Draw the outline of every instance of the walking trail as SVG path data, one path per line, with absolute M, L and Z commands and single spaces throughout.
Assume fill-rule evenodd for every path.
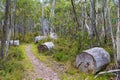
M 34 74 L 30 76 L 34 76 L 31 80 L 41 79 L 44 80 L 60 80 L 58 77 L 57 73 L 52 70 L 51 68 L 47 67 L 44 63 L 39 60 L 32 54 L 31 49 L 31 45 L 29 45 L 26 47 L 26 51 L 27 55 L 30 59 L 34 67 Z

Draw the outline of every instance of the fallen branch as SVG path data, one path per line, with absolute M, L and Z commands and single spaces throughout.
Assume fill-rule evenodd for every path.
M 109 73 L 120 72 L 120 69 L 115 69 L 117 70 L 112 70 L 100 72 L 93 78 L 97 78 L 99 75 Z

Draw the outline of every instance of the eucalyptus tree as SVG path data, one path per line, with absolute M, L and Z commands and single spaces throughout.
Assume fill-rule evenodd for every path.
M 107 12 L 106 7 L 108 0 L 103 0 L 102 3 L 103 1 L 102 5 L 103 3 L 102 10 L 103 19 L 104 29 L 104 43 L 107 43 L 107 22 L 106 18 L 107 20 L 106 15 Z
M 40 1 L 42 5 L 42 14 L 41 21 L 42 31 L 43 35 L 45 35 L 46 36 L 49 32 L 48 26 L 47 23 L 48 25 L 47 21 L 48 21 L 45 17 L 45 9 L 48 5 L 50 1 L 51 0 L 40 0 Z
M 7 26 L 9 14 L 10 0 L 6 0 L 5 14 L 4 21 L 3 30 L 1 43 L 0 54 L 0 59 L 3 59 L 5 55 L 5 47 L 7 35 L 7 28 L 8 24 Z
M 113 6 L 114 5 L 109 5 L 108 10 L 108 22 L 110 30 L 111 37 L 112 41 L 113 51 L 114 58 L 114 62 L 117 66 L 117 56 L 116 51 L 117 53 L 116 48 L 116 41 L 114 37 L 113 28 L 113 26 L 111 20 L 111 9 Z M 110 4 L 111 4 L 111 3 L 110 2 Z
M 8 31 L 7 37 L 7 41 L 8 43 L 6 45 L 6 56 L 8 53 L 9 48 L 9 44 L 12 34 L 13 31 L 14 33 L 14 37 L 15 35 L 15 20 L 16 6 L 16 0 L 11 0 L 10 10 L 10 14 L 9 18 L 10 16 L 9 21 L 9 25 L 8 29 L 7 33 Z M 14 39 L 13 41 L 13 46 L 14 44 Z
M 26 35 L 32 33 L 33 31 L 34 26 L 35 22 L 35 21 L 39 20 L 39 17 L 38 16 L 40 13 L 38 9 L 39 9 L 38 4 L 39 6 L 38 2 L 31 0 L 18 0 L 16 4 L 16 12 L 15 16 L 16 14 L 15 27 L 15 32 L 14 32 L 16 35 L 13 37 L 17 38 L 18 36 L 17 35 L 17 32 L 20 37 L 20 35 L 23 35 L 22 38 L 18 37 L 20 38 L 18 39 L 23 39 L 24 40 Z
M 4 1 L 3 3 L 3 0 L 1 0 L 0 3 L 0 34 L 2 34 L 2 31 L 4 20 L 3 21 L 4 17 L 5 7 Z M 1 37 L 3 35 L 0 35 L 0 39 Z
M 120 66 L 120 0 L 118 0 L 118 5 L 119 3 L 118 8 L 118 19 L 117 32 L 116 39 L 117 43 L 116 41 L 117 47 L 117 56 L 118 66 Z
M 73 11 L 74 16 L 74 20 L 77 24 L 76 31 L 77 33 L 77 31 L 80 26 L 77 16 L 76 10 L 75 7 L 74 0 L 71 0 L 71 3 Z
M 92 34 L 95 34 L 97 41 L 97 45 L 99 45 L 99 39 L 98 32 L 96 28 L 96 15 L 95 4 L 95 0 L 90 0 L 91 4 L 90 11 L 91 9 L 90 16 L 90 21 L 91 27 L 90 25 L 92 33 L 91 36 L 91 47 L 93 45 L 93 41 L 94 35 Z
M 73 32 L 69 30 L 73 30 L 71 29 L 76 27 L 74 27 L 75 24 L 73 22 L 74 19 L 72 13 L 72 9 L 71 2 L 70 1 L 62 0 L 58 0 L 60 1 L 56 1 L 55 4 L 54 16 L 52 20 L 52 24 L 56 27 L 54 27 L 56 31 L 57 30 L 56 32 L 60 34 L 62 37 L 63 33 L 64 35 L 68 33 L 69 31 L 70 33 L 69 34 Z

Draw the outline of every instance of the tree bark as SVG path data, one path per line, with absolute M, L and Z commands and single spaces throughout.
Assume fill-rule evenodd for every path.
M 99 38 L 98 33 L 96 27 L 96 17 L 95 4 L 95 0 L 90 0 L 91 4 L 91 9 L 90 18 L 91 28 L 92 34 L 91 35 L 91 39 L 93 40 L 94 37 L 93 36 L 94 32 L 97 40 L 97 45 L 101 44 L 99 42 Z M 90 44 L 93 44 L 93 41 L 90 42 L 92 43 Z M 91 45 L 91 46 L 92 46 L 92 45 Z
M 106 20 L 105 11 L 107 0 L 103 0 L 103 4 L 102 11 L 103 18 L 104 30 L 104 43 L 107 43 L 107 31 L 106 26 L 107 28 L 106 24 Z
M 8 55 L 9 48 L 10 38 L 11 40 L 12 28 L 13 30 L 15 23 L 14 25 L 15 19 L 15 14 L 16 4 L 16 0 L 14 0 L 11 6 L 11 8 L 14 8 L 9 10 L 11 10 L 10 21 L 9 27 L 10 25 L 9 29 L 7 41 L 6 50 L 6 55 Z M 13 34 L 15 35 L 15 33 Z M 14 42 L 14 40 L 12 41 Z M 12 44 L 14 45 L 14 43 Z M 15 30 L 14 29 L 14 31 L 15 31 Z M 15 37 L 16 36 L 14 36 L 14 37 Z
M 113 48 L 114 60 L 114 61 L 117 66 L 117 62 L 116 51 L 116 42 L 114 38 L 112 25 L 110 15 L 110 8 L 108 6 L 108 17 L 109 25 L 111 36 Z
M 73 0 L 71 0 L 71 3 L 73 11 L 74 16 L 74 20 L 77 24 L 76 31 L 77 33 L 77 30 L 80 26 L 77 16 L 74 4 Z M 78 28 L 77 29 L 77 27 L 78 27 Z
M 76 56 L 76 67 L 79 67 L 81 72 L 90 73 L 94 74 L 99 71 L 103 68 L 108 64 L 110 63 L 110 56 L 108 52 L 102 48 L 100 47 L 95 47 L 84 51 Z
M 1 46 L 0 51 L 1 49 L 0 54 L 0 59 L 3 59 L 5 54 L 5 47 L 6 43 L 7 31 L 7 26 L 9 14 L 9 12 L 10 0 L 6 0 L 5 14 L 5 16 L 3 28 L 3 33 L 1 42 Z
M 42 25 L 42 32 L 45 37 L 46 35 L 46 33 L 44 27 L 44 0 L 42 0 L 42 17 L 41 21 Z
M 117 59 L 119 66 L 120 64 L 120 0 L 119 1 L 118 14 L 118 21 L 117 30 L 117 34 L 116 38 L 117 40 L 116 39 L 117 43 L 116 41 L 117 47 Z

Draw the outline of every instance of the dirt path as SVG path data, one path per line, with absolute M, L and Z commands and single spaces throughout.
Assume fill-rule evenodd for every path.
M 31 49 L 31 45 L 29 45 L 26 47 L 26 51 L 27 55 L 30 59 L 34 67 L 34 71 L 36 72 L 32 75 L 34 77 L 30 80 L 35 80 L 40 78 L 44 80 L 60 80 L 57 75 L 58 74 L 54 72 L 51 68 L 47 67 L 44 63 L 39 60 L 32 54 Z

